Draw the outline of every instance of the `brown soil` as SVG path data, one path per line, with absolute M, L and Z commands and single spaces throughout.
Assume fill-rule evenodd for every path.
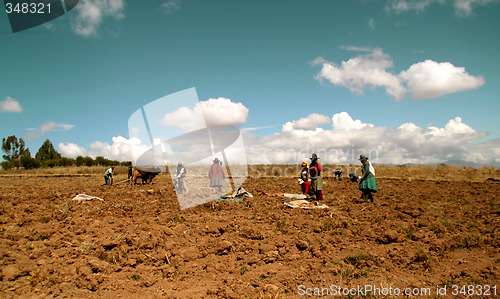
M 155 178 L 155 184 L 142 186 L 117 185 L 109 187 L 102 185 L 102 176 L 79 177 L 0 177 L 0 297 L 87 297 L 121 298 L 131 296 L 142 298 L 190 298 L 211 297 L 234 298 L 264 298 L 299 297 L 300 288 L 329 288 L 334 285 L 344 288 L 371 285 L 380 288 L 430 288 L 434 298 L 436 286 L 447 286 L 449 296 L 453 285 L 496 285 L 500 294 L 500 198 L 500 184 L 484 182 L 413 181 L 378 178 L 379 190 L 375 197 L 375 205 L 356 201 L 360 195 L 355 183 L 325 178 L 324 186 L 326 210 L 303 210 L 284 207 L 285 197 L 258 195 L 263 191 L 269 193 L 299 193 L 300 189 L 294 178 L 248 179 L 243 187 L 256 197 L 239 202 L 225 201 L 220 203 L 212 202 L 180 212 L 167 175 Z M 106 201 L 75 202 L 71 200 L 78 192 L 101 197 Z

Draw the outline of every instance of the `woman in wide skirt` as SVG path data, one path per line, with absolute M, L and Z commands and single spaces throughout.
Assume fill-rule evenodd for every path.
M 365 201 L 369 200 L 373 203 L 374 201 L 372 193 L 376 193 L 378 190 L 375 177 L 375 171 L 372 165 L 368 160 L 368 158 L 364 155 L 360 155 L 360 159 L 359 159 L 362 164 L 362 171 L 363 175 L 361 179 L 358 187 L 362 192 L 361 199 Z

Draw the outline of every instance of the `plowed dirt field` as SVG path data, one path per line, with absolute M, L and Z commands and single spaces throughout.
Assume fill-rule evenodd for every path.
M 179 210 L 175 195 L 166 175 L 159 175 L 152 185 L 128 185 L 102 186 L 103 178 L 99 175 L 78 177 L 9 176 L 0 178 L 0 298 L 31 297 L 120 298 L 133 296 L 137 298 L 263 298 L 302 297 L 306 295 L 335 295 L 333 290 L 369 285 L 382 291 L 393 290 L 432 291 L 426 298 L 438 298 L 436 286 L 447 287 L 447 295 L 451 295 L 453 286 L 474 285 L 477 294 L 480 286 L 490 285 L 490 299 L 500 295 L 500 183 L 409 180 L 377 178 L 380 191 L 375 195 L 375 204 L 358 202 L 360 194 L 355 183 L 324 178 L 324 202 L 330 209 L 303 210 L 285 207 L 284 202 L 291 200 L 278 195 L 258 195 L 262 193 L 301 193 L 295 178 L 249 178 L 242 186 L 256 197 L 238 201 L 212 202 L 183 211 Z M 70 200 L 79 192 L 105 199 L 81 202 Z M 357 294 L 350 297 L 405 297 L 370 293 Z

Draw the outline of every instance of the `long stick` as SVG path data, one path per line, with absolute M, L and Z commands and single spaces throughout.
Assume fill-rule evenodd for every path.
M 131 180 L 129 179 L 127 179 L 113 184 L 114 185 L 122 183 L 129 181 Z
M 228 165 L 227 160 L 224 149 L 221 151 L 226 168 L 227 173 L 229 178 L 232 190 L 233 193 L 235 190 L 235 186 L 230 170 L 229 163 Z

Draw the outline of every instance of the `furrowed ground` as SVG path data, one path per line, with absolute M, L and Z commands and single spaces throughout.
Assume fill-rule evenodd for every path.
M 500 183 L 454 179 L 454 172 L 428 179 L 396 173 L 402 169 L 395 168 L 392 177 L 388 167 L 377 180 L 380 190 L 375 195 L 375 205 L 358 202 L 360 194 L 355 183 L 324 178 L 325 203 L 330 209 L 301 210 L 284 207 L 287 198 L 259 193 L 301 193 L 295 177 L 287 176 L 264 178 L 250 175 L 243 187 L 256 197 L 237 201 L 212 202 L 183 211 L 179 209 L 168 175 L 163 174 L 155 178 L 154 184 L 133 186 L 125 184 L 104 187 L 102 175 L 70 176 L 31 174 L 7 174 L 0 177 L 0 297 L 94 297 L 113 298 L 131 296 L 142 298 L 197 298 L 204 297 L 237 298 L 269 298 L 296 297 L 307 288 L 353 287 L 369 285 L 379 288 L 433 290 L 428 297 L 437 298 L 435 285 L 447 286 L 448 296 L 453 285 L 496 285 L 496 293 L 500 294 Z M 106 199 L 81 202 L 70 200 L 79 192 Z M 126 178 L 124 171 L 114 181 Z M 366 293 L 364 297 L 385 297 Z M 498 169 L 489 174 L 498 176 Z

